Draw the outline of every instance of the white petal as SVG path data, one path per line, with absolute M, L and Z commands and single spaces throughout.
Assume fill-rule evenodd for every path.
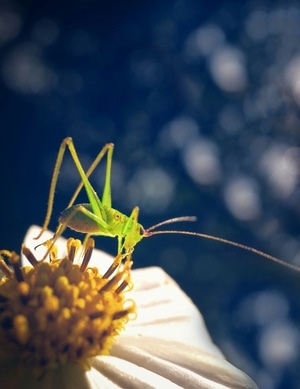
M 148 367 L 142 367 L 134 362 L 133 363 L 125 359 L 112 356 L 101 357 L 95 358 L 92 361 L 93 368 L 96 369 L 107 377 L 114 384 L 116 388 L 131 389 L 137 389 L 144 388 L 142 389 L 155 388 L 181 388 L 181 387 L 161 375 L 151 371 Z
M 133 336 L 125 336 L 120 338 L 111 351 L 111 355 L 124 359 L 149 370 L 159 375 L 168 379 L 181 387 L 192 388 L 255 388 L 255 385 L 249 377 L 222 358 L 207 352 L 197 347 L 191 346 L 179 341 L 173 341 L 155 337 Z
M 221 352 L 213 343 L 207 330 L 202 316 L 190 299 L 179 287 L 172 278 L 167 275 L 160 267 L 150 267 L 148 268 L 133 270 L 132 275 L 134 287 L 132 291 L 128 293 L 128 297 L 132 298 L 137 304 L 137 319 L 128 323 L 126 330 L 126 334 L 139 334 L 160 337 L 166 339 L 177 340 L 200 347 L 221 357 Z

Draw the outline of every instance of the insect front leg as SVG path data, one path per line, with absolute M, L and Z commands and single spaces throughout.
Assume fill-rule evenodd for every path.
M 132 253 L 135 245 L 143 238 L 143 233 L 144 229 L 140 223 L 138 223 L 139 207 L 135 206 L 133 209 L 124 226 L 123 231 L 123 241 L 121 249 L 122 251 L 124 247 L 126 253 Z

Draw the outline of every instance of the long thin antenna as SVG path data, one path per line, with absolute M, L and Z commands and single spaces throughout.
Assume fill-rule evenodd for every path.
M 232 241 L 214 236 L 205 234 L 188 231 L 184 231 L 168 230 L 149 232 L 148 228 L 145 232 L 145 237 L 161 234 L 175 234 L 190 235 L 208 239 L 231 245 L 247 251 L 249 251 L 272 261 L 289 268 L 298 272 L 300 272 L 300 267 L 284 261 L 254 248 Z M 155 227 L 151 227 L 152 230 Z
M 147 232 L 151 231 L 155 229 L 157 229 L 156 228 L 166 224 L 169 224 L 177 222 L 182 222 L 186 221 L 191 222 L 195 221 L 198 219 L 194 216 L 183 216 L 181 217 L 177 217 L 169 219 L 152 226 L 145 231 Z

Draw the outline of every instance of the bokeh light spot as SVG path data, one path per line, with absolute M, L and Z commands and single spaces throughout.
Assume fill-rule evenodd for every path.
M 143 210 L 143 212 L 151 213 L 152 212 L 160 212 L 166 208 L 170 203 L 174 195 L 175 183 L 168 173 L 160 168 L 156 167 L 151 169 L 140 169 L 132 179 L 127 186 L 129 200 L 133 207 L 134 206 L 139 205 Z
M 267 15 L 265 11 L 260 10 L 256 10 L 249 14 L 249 15 L 245 22 L 246 30 L 246 31 L 250 38 L 251 38 L 256 41 L 260 41 L 264 39 L 267 35 Z
M 186 41 L 185 48 L 185 53 L 187 57 L 192 59 L 200 55 L 207 56 L 211 54 L 218 46 L 223 45 L 224 39 L 225 41 L 224 33 L 219 25 L 213 24 L 206 24 L 208 25 L 202 26 L 191 33 L 188 37 Z
M 18 34 L 21 28 L 22 22 L 21 16 L 16 13 L 11 11 L 3 11 L 1 12 L 0 13 L 0 45 L 5 43 L 15 38 Z
M 285 72 L 285 76 L 287 83 L 292 95 L 295 99 L 296 103 L 300 105 L 300 55 L 298 55 L 291 59 L 291 60 L 287 65 L 286 71 Z
M 260 198 L 258 192 L 258 187 L 255 181 L 248 177 L 240 176 L 233 179 L 226 181 L 224 191 L 224 199 L 228 209 L 235 217 L 241 220 L 255 220 L 260 216 L 261 212 L 261 207 Z
M 33 45 L 29 44 L 25 44 L 15 48 L 5 59 L 2 69 L 2 73 L 4 80 L 9 87 L 17 92 L 39 94 L 51 89 L 56 83 L 56 76 L 52 69 L 49 68 L 42 59 L 39 49 Z
M 210 71 L 213 79 L 218 86 L 228 92 L 237 92 L 243 90 L 247 85 L 247 71 L 245 65 L 245 59 L 243 54 L 239 49 L 228 46 L 223 46 L 216 50 L 210 59 L 209 64 Z
M 271 187 L 274 197 L 285 198 L 291 195 L 296 188 L 299 171 L 299 162 L 300 148 L 290 148 L 287 146 L 282 144 L 278 145 L 274 144 L 269 147 L 263 154 L 259 164 L 260 166 L 260 170 Z
M 186 145 L 183 151 L 183 156 L 184 164 L 186 168 L 188 173 L 192 178 L 195 181 L 200 184 L 208 185 L 215 184 L 220 181 L 221 175 L 221 167 L 219 158 L 219 154 L 217 146 L 213 141 L 207 140 L 203 138 L 197 138 L 200 140 L 192 141 Z
M 188 143 L 193 139 L 197 138 L 199 131 L 199 127 L 196 121 L 190 117 L 186 116 L 182 116 L 175 118 L 170 122 L 165 125 L 160 134 L 160 142 L 163 149 L 182 149 Z
M 259 345 L 260 356 L 265 363 L 273 368 L 273 369 L 280 366 L 289 364 L 295 361 L 299 356 L 300 337 L 299 331 L 293 324 L 288 321 L 277 321 L 264 330 L 261 334 Z

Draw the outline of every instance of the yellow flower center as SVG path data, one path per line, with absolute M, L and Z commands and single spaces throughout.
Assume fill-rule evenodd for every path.
M 0 268 L 4 274 L 0 282 L 0 361 L 10 359 L 25 369 L 31 369 L 39 374 L 46 370 L 69 362 L 87 366 L 87 359 L 102 354 L 108 354 L 115 338 L 135 311 L 134 302 L 125 299 L 124 290 L 130 283 L 130 275 L 131 261 L 130 257 L 124 258 L 118 256 L 104 275 L 100 275 L 97 268 L 87 267 L 95 242 L 89 238 L 84 251 L 81 265 L 73 264 L 74 257 L 80 245 L 79 241 L 72 239 L 67 242 L 68 254 L 64 259 L 57 259 L 56 248 L 51 248 L 51 259 L 49 263 L 44 261 L 38 262 L 28 248 L 23 247 L 23 253 L 33 265 L 20 268 L 18 255 L 4 250 L 0 251 L 1 256 L 8 256 L 13 272 L 3 259 L 0 262 Z

